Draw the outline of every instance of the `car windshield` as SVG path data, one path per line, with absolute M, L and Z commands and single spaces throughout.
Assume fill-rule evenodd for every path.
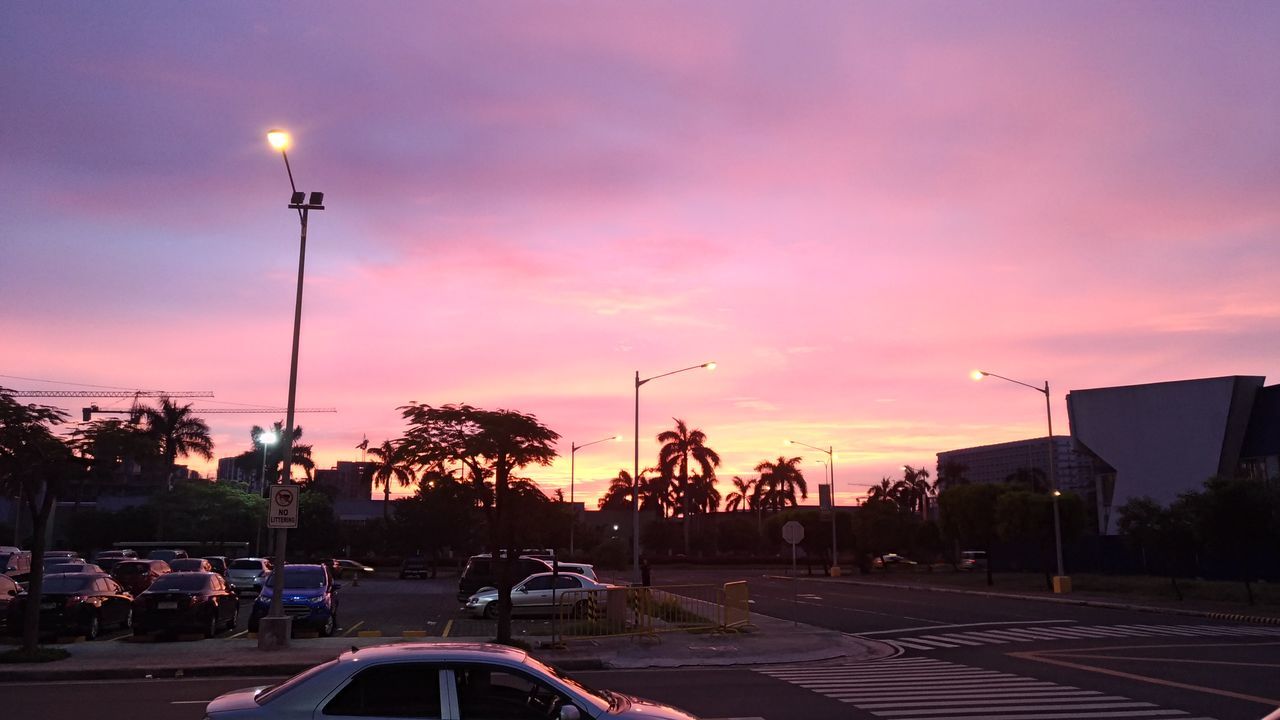
M 284 586 L 287 588 L 300 589 L 324 587 L 326 583 L 326 578 L 323 570 L 313 567 L 286 567 L 284 573 Z M 265 581 L 266 586 L 270 587 L 273 580 L 274 572 Z
M 256 560 L 235 560 L 230 563 L 229 569 L 234 570 L 261 570 L 262 566 L 261 562 Z
M 594 689 L 581 683 L 558 670 L 531 657 L 527 657 L 524 662 L 533 668 L 556 678 L 562 683 L 571 687 L 597 705 L 598 709 L 603 710 L 614 706 L 618 702 L 613 693 Z
M 304 682 L 309 678 L 334 666 L 339 662 L 335 659 L 313 667 L 300 673 L 277 685 L 266 688 L 255 697 L 255 702 L 262 705 L 287 692 L 292 688 Z
M 147 591 L 183 591 L 187 592 L 204 590 L 207 584 L 207 576 L 200 574 L 187 574 L 171 573 L 157 579 Z
M 87 591 L 92 589 L 94 578 L 70 576 L 50 576 L 44 580 L 43 593 L 47 594 L 62 593 L 78 593 Z
M 8 567 L 10 560 L 13 556 L 13 554 L 0 554 L 0 569 Z
M 141 562 L 122 562 L 116 566 L 115 570 L 118 575 L 131 575 L 144 574 L 148 572 L 150 568 L 149 564 Z
M 183 571 L 198 571 L 204 568 L 204 561 L 200 559 L 178 559 L 171 562 L 171 569 L 176 572 Z

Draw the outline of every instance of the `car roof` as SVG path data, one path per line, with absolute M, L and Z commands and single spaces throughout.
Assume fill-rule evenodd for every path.
M 512 647 L 488 643 L 398 643 L 398 644 L 375 646 L 346 652 L 339 656 L 339 662 L 413 661 L 419 660 L 455 662 L 504 660 L 514 664 L 525 662 L 528 656 L 526 651 Z

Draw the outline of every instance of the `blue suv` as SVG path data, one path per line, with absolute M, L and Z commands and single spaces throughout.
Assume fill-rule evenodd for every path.
M 334 582 L 327 566 L 320 564 L 288 564 L 284 568 L 283 612 L 292 618 L 294 628 L 304 627 L 316 629 L 323 636 L 330 636 L 338 627 L 338 604 L 335 592 L 343 586 Z M 248 623 L 248 631 L 257 632 L 260 619 L 269 613 L 273 593 L 274 573 L 264 578 L 261 593 L 254 603 Z

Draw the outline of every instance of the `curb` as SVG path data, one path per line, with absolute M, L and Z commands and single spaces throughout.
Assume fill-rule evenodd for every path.
M 1051 597 L 1013 593 L 1005 593 L 933 586 L 875 582 L 843 579 L 813 578 L 817 582 L 836 582 L 860 586 L 930 592 L 939 592 L 997 598 L 1013 599 L 1150 613 L 1206 618 L 1258 624 L 1280 625 L 1280 616 L 1262 616 L 1168 607 L 1144 605 L 1091 599 L 1074 599 L 1066 597 Z M 773 575 L 764 576 L 773 579 L 805 580 L 810 578 Z

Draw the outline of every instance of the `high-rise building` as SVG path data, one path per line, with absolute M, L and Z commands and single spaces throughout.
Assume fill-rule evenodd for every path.
M 368 463 L 345 461 L 338 461 L 335 467 L 330 469 L 319 469 L 315 470 L 314 486 L 332 492 L 334 499 L 368 500 L 371 496 L 371 479 L 367 473 Z

